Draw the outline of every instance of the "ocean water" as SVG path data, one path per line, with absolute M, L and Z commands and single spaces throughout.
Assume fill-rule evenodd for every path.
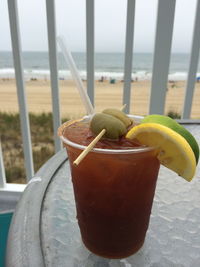
M 95 79 L 99 79 L 103 76 L 108 79 L 112 78 L 119 79 L 119 80 L 123 79 L 124 57 L 124 53 L 95 53 Z M 25 79 L 28 80 L 32 78 L 41 79 L 49 79 L 50 75 L 49 66 L 48 52 L 23 52 L 22 55 Z M 133 56 L 132 78 L 140 80 L 149 80 L 152 76 L 153 54 L 147 53 L 135 53 Z M 185 54 L 173 53 L 171 57 L 168 80 L 185 80 L 187 77 L 187 72 L 189 64 L 189 54 Z M 10 52 L 0 52 L 0 78 L 14 78 L 14 73 L 12 53 Z M 76 53 L 72 53 L 75 62 L 79 70 L 80 75 L 84 79 L 86 79 L 86 53 Z M 58 59 L 59 79 L 70 79 L 71 75 L 68 67 L 61 53 L 58 53 Z M 200 67 L 198 70 L 197 76 L 200 76 Z

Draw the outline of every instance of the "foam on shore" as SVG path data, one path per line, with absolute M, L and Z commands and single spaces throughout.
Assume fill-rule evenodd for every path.
M 24 72 L 24 76 L 26 80 L 37 79 L 49 80 L 50 78 L 50 71 L 46 69 L 25 69 Z M 123 76 L 124 76 L 123 72 L 113 72 L 99 71 L 95 71 L 95 80 L 100 80 L 102 77 L 107 80 L 114 79 L 119 80 L 123 80 Z M 141 70 L 142 71 L 133 72 L 132 75 L 132 79 L 135 80 L 151 80 L 152 76 L 152 73 L 144 70 L 143 71 Z M 177 81 L 183 81 L 187 79 L 187 73 L 185 72 L 173 72 L 175 73 L 170 73 L 168 76 L 168 80 Z M 15 78 L 15 72 L 13 68 L 2 68 L 4 69 L 0 69 L 0 78 L 6 78 L 4 79 L 11 78 Z M 59 79 L 64 80 L 70 80 L 72 79 L 71 74 L 69 70 L 59 70 L 58 75 L 59 75 Z M 84 81 L 85 79 L 86 81 L 86 73 L 85 69 L 80 71 L 80 75 Z M 200 73 L 197 73 L 197 77 L 199 77 Z

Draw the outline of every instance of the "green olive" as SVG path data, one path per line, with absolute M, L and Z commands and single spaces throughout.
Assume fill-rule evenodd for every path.
M 96 135 L 97 135 L 104 129 L 106 130 L 105 137 L 111 139 L 118 139 L 118 138 L 126 133 L 126 128 L 124 124 L 118 119 L 108 114 L 100 113 L 98 113 L 94 115 L 90 123 L 90 127 L 92 132 Z
M 124 123 L 125 127 L 127 127 L 132 124 L 132 120 L 123 112 L 117 109 L 111 108 L 109 108 L 104 110 L 103 109 L 102 113 L 108 114 L 115 117 Z

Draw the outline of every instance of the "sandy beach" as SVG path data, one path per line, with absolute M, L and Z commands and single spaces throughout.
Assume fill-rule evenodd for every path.
M 43 80 L 36 80 L 34 81 L 28 81 L 25 83 L 28 108 L 29 112 L 37 113 L 46 112 L 52 112 L 51 89 L 50 82 Z M 96 80 L 95 85 L 95 99 L 96 111 L 100 111 L 105 108 L 110 107 L 120 108 L 122 105 L 123 82 L 117 80 L 115 84 L 110 84 L 109 81 L 100 82 Z M 59 80 L 60 93 L 61 113 L 62 117 L 68 117 L 73 118 L 81 116 L 85 113 L 85 109 L 78 94 L 76 87 L 73 81 L 67 80 Z M 148 114 L 149 105 L 150 85 L 151 87 L 150 81 L 138 81 L 132 83 L 131 96 L 131 113 L 137 115 L 144 115 Z M 15 113 L 19 111 L 17 97 L 15 80 L 11 79 L 10 80 L 0 79 L 0 111 L 3 112 Z M 165 114 L 170 111 L 181 113 L 184 99 L 185 81 L 177 81 L 179 82 L 169 83 L 166 97 Z M 200 118 L 200 83 L 196 83 L 192 109 L 191 118 L 195 119 Z M 84 82 L 85 88 L 86 86 L 86 82 Z

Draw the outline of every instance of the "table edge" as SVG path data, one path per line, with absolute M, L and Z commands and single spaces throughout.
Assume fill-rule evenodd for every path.
M 41 242 L 40 225 L 41 215 L 40 217 L 44 197 L 49 184 L 57 171 L 64 162 L 68 159 L 67 154 L 65 149 L 63 149 L 49 159 L 39 170 L 30 181 L 27 186 L 23 194 L 18 203 L 12 219 L 11 224 L 9 231 L 8 237 L 6 257 L 6 266 L 12 267 L 22 267 L 31 266 L 35 266 L 39 267 L 45 265 L 43 258 Z M 31 192 L 37 192 L 37 196 L 35 198 Z M 31 262 L 34 260 L 36 262 Z

